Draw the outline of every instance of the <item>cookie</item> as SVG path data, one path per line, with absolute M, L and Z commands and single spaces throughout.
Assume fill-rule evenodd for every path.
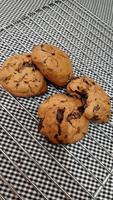
M 3 87 L 15 96 L 24 97 L 28 97 L 42 94 L 43 93 L 47 90 L 47 86 L 43 76 L 40 72 L 35 66 L 32 62 L 31 55 L 29 54 L 17 54 L 19 55 L 15 55 L 7 59 L 4 63 L 0 71 L 0 83 L 2 86 Z
M 105 92 L 100 86 L 96 85 L 97 86 L 93 86 L 89 89 L 88 96 L 86 103 L 85 116 L 90 120 L 95 121 L 99 123 L 106 123 L 109 119 L 111 115 L 111 110 L 110 99 L 109 97 Z
M 67 88 L 67 92 L 72 96 L 80 98 L 87 98 L 88 94 L 88 92 L 91 86 L 96 85 L 96 82 L 92 79 L 86 76 L 81 76 L 83 77 L 76 77 L 74 78 L 68 83 Z
M 46 137 L 54 144 L 71 144 L 76 142 L 83 138 L 86 134 L 88 130 L 88 126 L 89 122 L 87 118 L 84 115 L 84 107 L 82 103 L 79 99 L 75 99 L 71 97 L 69 97 L 63 94 L 55 94 L 41 104 L 38 110 L 38 115 L 40 119 L 39 127 L 38 128 L 39 132 L 43 134 Z
M 106 93 L 102 88 L 102 87 L 97 84 L 94 80 L 88 77 L 84 76 L 82 77 L 77 77 L 73 80 L 67 85 L 67 91 L 71 96 L 76 97 L 84 101 L 86 109 L 85 108 L 85 113 L 84 113 L 86 117 L 90 120 L 97 121 L 95 122 L 103 123 L 107 122 L 110 117 L 111 113 L 111 110 L 110 99 L 108 95 Z
M 32 59 L 34 63 L 44 76 L 50 81 L 58 86 L 65 86 L 72 76 L 73 71 L 72 69 L 72 65 L 70 60 L 67 54 L 58 48 L 52 45 L 48 44 L 41 44 L 43 45 L 34 46 L 32 50 Z

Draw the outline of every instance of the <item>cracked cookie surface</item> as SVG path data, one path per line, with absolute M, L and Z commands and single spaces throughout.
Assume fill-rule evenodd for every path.
M 88 130 L 88 126 L 89 122 L 87 118 L 84 115 L 84 108 L 82 103 L 79 99 L 75 99 L 66 95 L 62 94 L 55 94 L 50 97 L 45 101 L 41 104 L 38 110 L 38 115 L 40 119 L 40 122 L 38 128 L 39 132 L 41 133 L 49 139 L 52 143 L 57 144 L 71 144 L 76 142 L 85 137 L 86 134 Z
M 43 93 L 47 90 L 47 86 L 43 76 L 38 70 L 32 62 L 31 55 L 29 54 L 18 54 L 13 56 L 12 56 L 5 61 L 0 71 L 0 83 L 2 86 L 3 87 L 15 96 L 24 97 L 28 97 L 42 94 Z
M 52 45 L 48 44 L 41 44 L 43 45 L 38 45 L 33 47 L 32 52 L 32 59 L 34 63 L 37 67 L 48 80 L 55 84 L 59 86 L 63 86 L 67 84 L 67 83 L 70 79 L 72 76 L 73 71 L 72 69 L 72 65 L 68 55 L 64 52 L 58 48 Z
M 104 123 L 108 121 L 110 117 L 111 113 L 110 97 L 107 94 L 102 88 L 101 86 L 97 84 L 94 80 L 88 77 L 84 76 L 80 77 L 77 77 L 70 82 L 67 86 L 67 91 L 71 96 L 76 97 L 83 100 L 84 101 L 86 105 L 85 106 L 86 108 L 84 113 L 86 117 L 90 120 L 95 121 L 100 123 Z

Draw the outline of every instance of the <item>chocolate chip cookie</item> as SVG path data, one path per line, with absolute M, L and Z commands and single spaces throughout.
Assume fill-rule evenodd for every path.
M 80 98 L 87 98 L 88 94 L 88 92 L 91 86 L 96 85 L 96 82 L 92 79 L 86 76 L 81 76 L 83 77 L 76 77 L 74 78 L 68 83 L 67 88 L 67 92 L 72 96 Z
M 71 97 L 67 96 L 63 94 L 55 94 L 41 104 L 38 110 L 38 115 L 40 119 L 40 121 L 38 129 L 40 133 L 41 133 L 49 139 L 52 143 L 57 144 L 69 144 L 77 142 L 85 136 L 88 130 L 88 126 L 89 122 L 87 118 L 84 115 L 84 107 L 82 103 L 79 99 L 75 99 Z
M 72 65 L 70 60 L 67 54 L 58 48 L 52 45 L 48 44 L 41 44 L 43 45 L 35 46 L 33 47 L 32 52 L 32 59 L 34 63 L 44 76 L 50 81 L 55 84 L 59 86 L 63 86 L 67 84 L 67 83 L 70 79 L 72 76 L 73 71 L 72 69 Z
M 110 98 L 109 97 L 106 92 L 102 89 L 102 87 L 97 84 L 94 80 L 88 77 L 84 76 L 80 77 L 77 77 L 70 82 L 67 86 L 67 91 L 71 96 L 76 97 L 84 101 L 85 105 L 86 108 L 84 113 L 86 117 L 90 120 L 97 121 L 95 122 L 103 123 L 107 122 L 111 114 Z
M 0 84 L 7 90 L 15 96 L 24 97 L 28 97 L 42 94 L 43 93 L 47 90 L 47 86 L 43 76 L 40 72 L 35 66 L 32 62 L 31 55 L 29 54 L 17 54 L 19 55 L 15 55 L 7 59 L 4 63 L 0 71 Z
M 109 97 L 105 92 L 100 86 L 96 85 L 97 86 L 93 86 L 89 89 L 88 96 L 86 103 L 85 116 L 90 120 L 97 121 L 95 122 L 102 123 L 106 123 L 109 119 L 111 115 L 111 110 L 110 99 Z

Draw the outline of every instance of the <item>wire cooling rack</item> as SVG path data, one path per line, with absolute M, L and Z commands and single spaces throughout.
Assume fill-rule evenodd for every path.
M 104 125 L 90 124 L 89 130 L 87 135 L 83 140 L 72 145 L 52 145 L 47 141 L 37 132 L 38 120 L 36 113 L 38 106 L 51 94 L 60 92 L 64 93 L 65 89 L 58 88 L 50 84 L 47 93 L 39 97 L 29 98 L 16 98 L 0 87 L 0 200 L 40 200 L 44 199 L 49 200 L 63 200 L 67 199 L 78 200 L 88 200 L 92 199 L 105 200 L 113 200 L 113 116 L 108 123 Z M 78 3 L 72 0 L 55 2 L 25 15 L 17 18 L 9 23 L 1 26 L 0 31 L 0 59 L 1 63 L 9 56 L 19 53 L 31 51 L 33 45 L 47 42 L 54 44 L 66 51 L 72 60 L 74 69 L 76 75 L 80 75 L 85 74 L 93 78 L 102 85 L 111 98 L 111 103 L 113 108 L 113 41 L 112 28 Z

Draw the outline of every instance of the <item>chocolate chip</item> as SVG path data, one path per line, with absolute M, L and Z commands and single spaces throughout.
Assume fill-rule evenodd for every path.
M 43 119 L 40 119 L 38 126 L 38 130 L 40 133 L 40 131 L 43 126 Z
M 83 105 L 77 108 L 77 109 L 81 114 L 81 116 L 84 112 L 85 108 Z
M 58 133 L 54 135 L 54 138 L 57 138 L 58 137 Z
M 17 71 L 16 72 L 20 73 L 18 72 L 20 72 L 20 68 L 19 68 L 15 70 Z
M 23 65 L 25 67 L 31 67 L 35 68 L 35 65 L 31 62 L 24 62 Z
M 67 101 L 68 100 L 62 100 L 59 102 L 63 103 Z
M 54 137 L 57 141 L 58 143 L 62 143 L 62 139 L 61 141 L 58 136 L 59 136 L 58 133 L 54 135 Z
M 46 68 L 48 69 L 47 70 L 52 71 L 54 70 L 50 68 Z
M 55 55 L 55 53 L 52 53 L 52 55 Z
M 78 85 L 77 87 L 78 91 L 80 88 Z
M 81 117 L 81 113 L 77 110 L 74 111 L 67 116 L 67 121 L 69 122 L 73 119 L 79 119 Z
M 20 86 L 19 85 L 19 83 L 16 83 L 16 87 Z
M 82 132 L 83 135 L 86 135 L 86 132 Z
M 98 106 L 97 104 L 95 107 L 94 105 L 93 112 L 94 112 L 99 110 L 100 108 L 99 104 Z
M 37 69 L 33 67 L 32 71 L 35 72 L 36 70 Z
M 3 81 L 7 81 L 10 80 L 10 77 L 5 77 Z
M 58 127 L 58 135 L 61 135 L 61 129 L 59 124 Z
M 26 57 L 30 57 L 32 56 L 28 54 L 27 56 L 26 54 Z
M 58 109 L 57 112 L 56 118 L 59 123 L 61 123 L 62 122 L 65 109 L 65 108 L 61 109 Z
M 45 64 L 46 64 L 46 60 L 48 59 L 46 59 L 42 62 Z
M 93 116 L 91 120 L 94 121 L 98 121 L 99 119 L 100 118 L 96 115 L 94 116 Z
M 85 79 L 83 79 L 83 83 L 84 81 L 87 85 L 91 86 L 91 84 Z
M 95 85 L 97 84 L 93 81 L 90 82 L 94 85 Z
M 41 44 L 41 48 L 43 48 L 44 44 Z
M 81 92 L 77 90 L 73 90 L 70 88 L 72 92 L 77 92 L 75 93 L 81 97 Z
M 78 95 L 79 95 L 80 98 L 88 98 L 87 91 L 86 93 L 83 89 L 81 92 L 77 90 L 72 91 L 74 92 Z

